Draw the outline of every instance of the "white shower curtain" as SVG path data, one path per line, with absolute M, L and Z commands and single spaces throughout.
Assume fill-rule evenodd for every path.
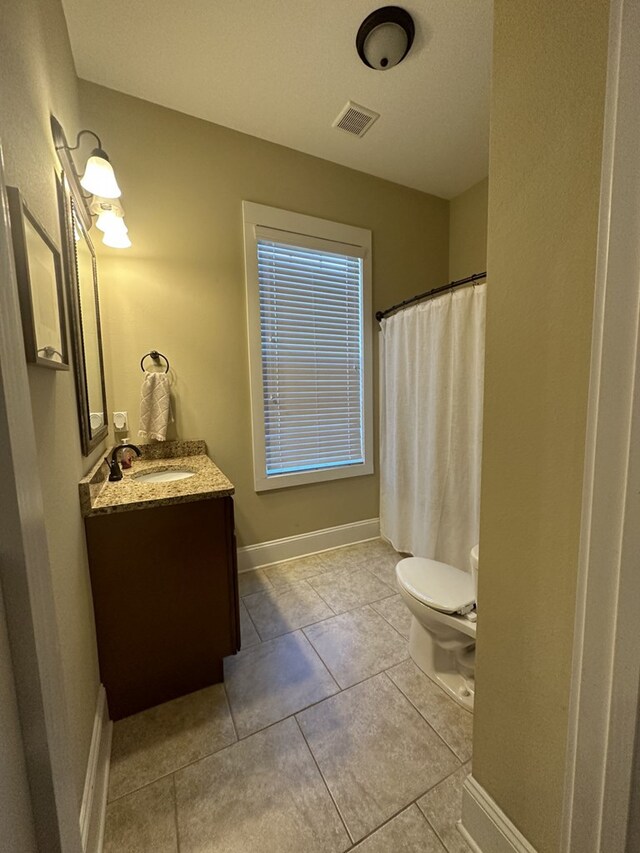
M 380 336 L 381 394 L 381 533 L 397 550 L 445 562 L 465 570 L 469 570 L 469 551 L 478 542 L 479 520 L 486 284 L 453 291 L 406 309 L 382 321 Z

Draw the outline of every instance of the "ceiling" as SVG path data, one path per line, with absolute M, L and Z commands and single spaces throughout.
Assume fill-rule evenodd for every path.
M 161 0 L 63 0 L 78 75 L 82 78 L 161 105 L 441 197 L 452 198 L 486 176 L 488 169 L 489 98 L 492 0 L 411 0 L 402 4 L 416 21 L 416 37 L 410 53 L 400 65 L 387 71 L 373 71 L 361 62 L 355 50 L 355 35 L 362 20 L 379 5 L 373 0 L 191 0 L 183 4 Z M 363 138 L 352 136 L 331 126 L 348 99 L 382 114 Z

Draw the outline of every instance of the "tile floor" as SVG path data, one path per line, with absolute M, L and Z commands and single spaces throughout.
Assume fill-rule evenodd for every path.
M 104 853 L 386 853 L 470 853 L 457 828 L 463 779 L 470 772 L 472 717 L 415 666 L 408 656 L 409 614 L 396 591 L 394 568 L 399 556 L 380 539 L 240 575 L 242 652 L 225 660 L 225 682 L 115 723 Z

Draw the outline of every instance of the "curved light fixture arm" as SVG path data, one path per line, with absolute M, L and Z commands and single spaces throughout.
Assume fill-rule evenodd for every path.
M 97 133 L 91 130 L 87 129 L 82 129 L 77 135 L 76 141 L 76 145 L 72 147 L 69 147 L 69 151 L 77 150 L 80 146 L 80 140 L 83 135 L 88 134 L 92 135 L 96 139 L 98 144 L 97 148 L 102 150 L 102 144 L 100 138 Z
M 91 228 L 94 202 L 103 200 L 110 203 L 105 208 L 113 211 L 118 221 L 111 224 L 119 226 L 117 234 L 104 232 L 103 243 L 114 248 L 127 248 L 132 244 L 127 235 L 128 230 L 124 225 L 122 204 L 118 200 L 121 194 L 111 167 L 112 186 L 116 189 L 112 196 L 105 190 L 96 195 L 96 189 L 85 184 L 86 172 L 82 180 L 78 174 L 71 151 L 79 149 L 82 137 L 88 134 L 95 138 L 98 147 L 94 149 L 88 161 L 89 164 L 95 158 L 101 158 L 109 164 L 109 158 L 102 146 L 101 140 L 97 133 L 88 129 L 83 129 L 77 134 L 75 147 L 69 146 L 63 128 L 54 115 L 50 119 L 55 148 L 74 202 L 76 211 L 87 232 Z M 95 210 L 96 215 L 103 211 Z M 89 190 L 88 195 L 85 189 Z
M 71 149 L 68 144 L 63 128 L 56 118 L 51 114 L 50 121 L 54 145 L 66 180 L 75 204 L 76 210 L 87 232 L 91 227 L 92 221 L 87 198 L 80 184 L 80 180 L 71 153 Z M 78 140 L 83 132 L 93 133 L 90 131 L 82 131 L 78 136 Z

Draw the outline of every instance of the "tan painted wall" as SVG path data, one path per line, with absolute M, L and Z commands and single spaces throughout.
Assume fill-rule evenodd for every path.
M 486 270 L 487 241 L 488 191 L 488 179 L 484 179 L 450 201 L 449 212 L 449 279 L 453 280 Z
M 93 615 L 77 483 L 99 454 L 99 450 L 90 461 L 83 459 L 80 449 L 73 373 L 28 367 L 55 598 L 78 801 L 82 795 L 99 681 Z M 58 0 L 24 0 L 18 3 L 3 2 L 0 11 L 0 136 L 4 152 L 7 184 L 18 186 L 36 216 L 60 245 L 54 169 L 58 167 L 49 125 L 49 113 L 55 113 L 72 139 L 79 128 L 77 86 L 62 7 Z
M 473 774 L 540 853 L 558 852 L 567 727 L 591 335 L 608 28 L 607 0 L 540 1 L 495 0 L 489 207 L 487 336 L 481 516 L 477 677 Z
M 84 123 L 99 132 L 116 168 L 134 246 L 126 252 L 105 249 L 100 253 L 102 302 L 105 321 L 107 366 L 113 407 L 129 411 L 132 438 L 137 434 L 142 354 L 154 347 L 167 354 L 176 370 L 177 418 L 174 431 L 181 437 L 204 438 L 213 457 L 236 485 L 236 513 L 241 545 L 245 545 L 378 516 L 378 474 L 256 495 L 253 486 L 241 204 L 243 199 L 373 229 L 374 308 L 381 308 L 446 279 L 448 262 L 448 202 L 82 81 L 81 104 Z
M 11 839 L 13 849 L 26 853 L 36 853 L 37 847 L 21 727 L 19 717 L 3 597 L 0 588 L 0 697 L 0 765 L 2 769 L 0 783 L 0 839 Z

